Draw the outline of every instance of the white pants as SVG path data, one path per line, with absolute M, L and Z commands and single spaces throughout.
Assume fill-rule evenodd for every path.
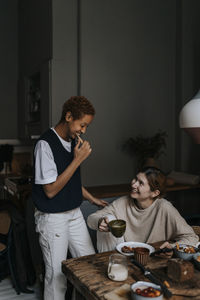
M 44 213 L 36 211 L 35 215 L 36 231 L 39 232 L 39 240 L 43 254 L 43 257 L 45 265 L 44 299 L 45 300 L 64 300 L 67 286 L 65 276 L 62 272 L 61 267 L 61 262 L 67 258 L 68 247 L 73 258 L 96 253 L 95 252 L 80 208 L 75 209 L 64 213 Z
M 112 233 L 108 232 L 103 232 L 97 231 L 97 249 L 99 253 L 109 251 L 115 250 L 114 249 L 117 247 L 115 246 L 121 243 L 124 242 L 124 238 L 123 237 L 117 238 L 112 235 Z M 109 214 L 108 214 L 103 217 L 107 217 L 109 221 L 116 219 L 113 215 Z

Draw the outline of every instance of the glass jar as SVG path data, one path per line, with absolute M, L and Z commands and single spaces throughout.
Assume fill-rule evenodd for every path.
M 127 279 L 128 277 L 128 267 L 127 260 L 126 256 L 124 256 L 120 254 L 113 254 L 109 256 L 108 271 L 108 276 L 111 280 L 118 281 L 123 281 Z

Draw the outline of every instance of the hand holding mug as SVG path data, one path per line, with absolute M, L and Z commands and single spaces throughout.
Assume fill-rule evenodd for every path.
M 99 231 L 104 232 L 111 232 L 113 235 L 114 236 L 118 238 L 123 236 L 125 232 L 126 228 L 126 221 L 121 219 L 116 219 L 109 221 L 109 218 L 107 217 L 103 217 L 105 218 L 100 218 L 98 223 L 98 227 Z
M 109 219 L 106 217 L 102 218 L 99 219 L 98 227 L 99 231 L 104 232 L 108 232 L 109 231 L 108 222 L 109 224 Z

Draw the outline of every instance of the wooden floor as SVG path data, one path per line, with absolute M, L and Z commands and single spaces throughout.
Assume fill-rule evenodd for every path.
M 16 293 L 11 283 L 10 278 L 6 278 L 0 282 L 0 300 L 42 300 L 42 298 L 40 294 L 39 286 L 36 284 L 35 286 L 31 287 L 29 288 L 35 291 L 34 292 L 33 294 L 29 294 L 21 293 L 18 295 Z

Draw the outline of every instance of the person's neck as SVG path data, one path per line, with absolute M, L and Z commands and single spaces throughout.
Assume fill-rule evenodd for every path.
M 70 141 L 70 138 L 67 133 L 68 129 L 67 131 L 67 127 L 65 123 L 58 123 L 54 128 L 57 134 L 63 139 L 68 142 Z
M 140 202 L 136 200 L 136 205 L 137 203 L 138 208 L 143 209 L 145 209 L 152 205 L 152 203 L 155 201 L 153 199 L 149 198 L 147 199 L 143 200 L 145 201 L 140 201 Z

